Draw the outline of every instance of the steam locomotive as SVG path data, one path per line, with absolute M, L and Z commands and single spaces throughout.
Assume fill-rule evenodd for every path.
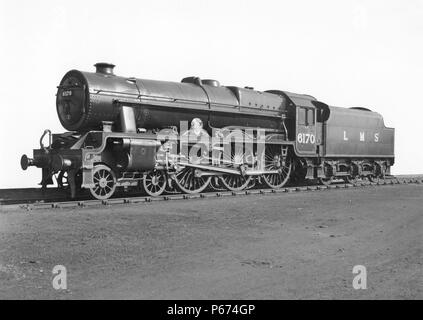
M 311 179 L 329 185 L 335 178 L 351 182 L 359 178 L 380 179 L 385 177 L 394 163 L 394 129 L 385 127 L 382 115 L 365 108 L 342 108 L 330 106 L 309 95 L 299 94 L 278 90 L 258 91 L 250 87 L 221 86 L 219 81 L 194 77 L 184 78 L 180 83 L 115 76 L 113 64 L 97 63 L 95 73 L 72 70 L 65 74 L 58 87 L 56 102 L 58 118 L 67 132 L 57 135 L 46 129 L 40 140 L 40 149 L 33 149 L 33 158 L 22 155 L 21 166 L 24 171 L 31 165 L 42 169 L 42 188 L 57 182 L 59 188 L 69 188 L 72 197 L 87 188 L 95 199 L 105 200 L 114 195 L 117 188 L 143 190 L 152 197 L 167 192 L 197 193 L 209 188 L 238 191 L 259 184 L 272 188 L 282 188 L 289 180 L 296 181 Z

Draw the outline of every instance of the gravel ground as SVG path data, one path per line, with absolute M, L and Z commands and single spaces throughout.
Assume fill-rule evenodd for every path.
M 96 298 L 139 299 L 404 299 L 423 299 L 423 185 L 410 184 L 282 194 L 256 195 L 153 203 L 147 204 L 93 208 L 0 212 L 0 299 L 92 299 Z M 52 286 L 52 270 L 55 265 L 64 265 L 67 270 L 67 290 L 55 290 Z M 355 290 L 352 286 L 353 276 L 352 270 L 355 265 L 364 265 L 367 270 L 367 290 Z

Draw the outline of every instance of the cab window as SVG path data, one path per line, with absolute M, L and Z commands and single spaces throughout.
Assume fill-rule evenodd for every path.
M 312 109 L 308 109 L 307 112 L 307 124 L 308 126 L 316 124 L 315 123 L 314 114 L 314 110 Z
M 310 108 L 299 107 L 298 110 L 298 123 L 299 125 L 310 126 L 315 124 L 315 118 L 314 109 Z
M 308 111 L 304 108 L 300 107 L 298 109 L 298 124 L 301 125 L 306 125 L 306 111 Z

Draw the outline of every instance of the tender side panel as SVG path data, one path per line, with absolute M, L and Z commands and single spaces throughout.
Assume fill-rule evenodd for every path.
M 330 107 L 330 116 L 324 127 L 325 149 L 325 157 L 375 157 L 394 158 L 394 129 L 385 127 L 382 116 L 376 112 Z

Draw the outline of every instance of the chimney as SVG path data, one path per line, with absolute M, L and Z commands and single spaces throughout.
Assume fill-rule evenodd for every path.
M 115 66 L 114 64 L 107 63 L 101 62 L 100 63 L 96 63 L 94 66 L 96 67 L 96 73 L 98 73 L 106 75 L 114 75 L 113 70 Z

